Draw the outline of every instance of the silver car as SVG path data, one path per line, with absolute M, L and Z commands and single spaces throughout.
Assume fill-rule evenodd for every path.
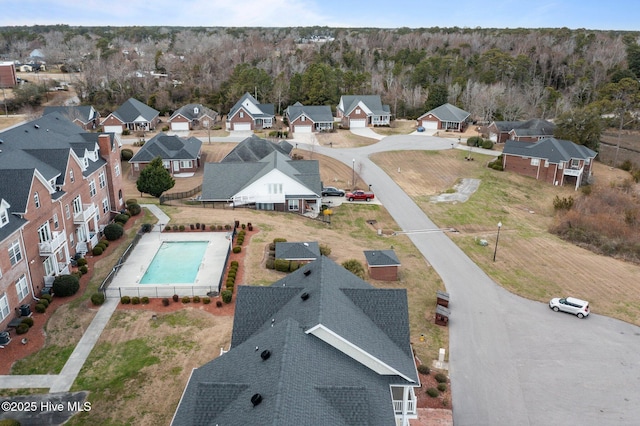
M 555 298 L 551 299 L 549 303 L 549 307 L 556 312 L 560 311 L 573 314 L 579 318 L 583 318 L 589 315 L 589 302 L 579 299 L 571 297 L 564 298 Z

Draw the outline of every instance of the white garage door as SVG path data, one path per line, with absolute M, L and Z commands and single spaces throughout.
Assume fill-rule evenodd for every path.
M 426 129 L 437 129 L 438 127 L 438 122 L 434 121 L 423 120 L 422 122 L 422 126 Z
M 106 133 L 112 133 L 121 134 L 123 129 L 122 130 L 122 126 L 105 126 L 104 131 Z
M 171 129 L 174 131 L 189 131 L 189 123 L 187 122 L 172 122 L 171 125 Z
M 297 133 L 312 133 L 312 127 L 307 125 L 308 126 L 296 125 L 294 129 L 294 132 Z
M 366 120 L 364 119 L 354 119 L 350 120 L 350 127 L 353 128 L 362 128 L 366 127 Z
M 234 130 L 237 131 L 251 131 L 251 124 L 249 123 L 235 123 L 234 126 Z

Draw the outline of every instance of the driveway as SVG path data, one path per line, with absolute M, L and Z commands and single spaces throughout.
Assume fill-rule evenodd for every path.
M 546 304 L 527 300 L 508 292 L 498 285 L 474 263 L 443 233 L 407 233 L 412 241 L 441 277 L 450 295 L 451 318 L 449 323 L 450 341 L 449 363 L 452 388 L 453 417 L 455 425 L 630 425 L 637 424 L 640 417 L 640 366 L 637 355 L 640 351 L 640 328 L 620 321 L 592 314 L 585 320 L 551 311 Z M 354 157 L 362 166 L 360 172 L 362 178 L 376 188 L 376 195 L 403 231 L 434 229 L 438 228 L 385 172 L 367 158 L 370 153 L 394 149 L 453 149 L 449 141 L 438 142 L 441 138 L 408 135 L 390 137 L 377 144 L 360 148 L 338 149 L 315 147 L 316 152 L 335 158 L 350 166 Z

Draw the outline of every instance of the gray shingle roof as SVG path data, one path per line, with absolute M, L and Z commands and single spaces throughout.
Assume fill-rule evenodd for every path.
M 400 262 L 396 255 L 394 250 L 368 250 L 363 252 L 367 262 L 369 266 L 400 266 Z
M 122 104 L 113 114 L 115 116 L 124 123 L 134 123 L 138 117 L 142 116 L 146 121 L 150 122 L 156 118 L 160 112 L 141 102 L 134 98 L 130 98 Z
M 31 186 L 34 178 L 35 168 L 11 169 L 0 168 L 0 198 L 5 199 L 10 205 L 10 212 L 22 214 L 26 213 L 27 205 L 29 199 Z
M 273 104 L 261 104 L 251 95 L 247 91 L 236 103 L 231 109 L 228 115 L 227 121 L 236 114 L 243 106 L 244 101 L 248 100 L 258 108 L 260 112 L 256 114 L 257 113 L 249 113 L 254 119 L 258 118 L 273 117 L 275 116 L 275 109 Z
M 241 142 L 228 153 L 220 162 L 253 162 L 258 161 L 275 151 L 277 151 L 288 156 L 292 148 L 292 147 L 289 143 L 283 144 L 277 144 L 267 140 L 260 138 L 256 135 L 252 135 Z
M 277 242 L 275 245 L 275 259 L 296 260 L 314 260 L 320 257 L 320 250 L 318 242 L 313 241 L 309 242 Z
M 88 124 L 93 120 L 98 118 L 99 114 L 92 106 L 48 106 L 44 108 L 43 115 L 46 115 L 55 112 L 57 112 L 72 121 L 74 120 L 78 120 L 84 124 Z
M 462 122 L 466 120 L 470 115 L 470 113 L 459 108 L 449 103 L 446 103 L 435 108 L 422 115 L 419 119 L 429 114 L 431 114 L 438 118 L 440 121 L 451 122 Z
M 390 115 L 390 110 L 389 105 L 383 105 L 379 95 L 343 95 L 341 98 L 345 115 L 350 114 L 357 106 L 359 102 L 363 102 L 374 115 Z
M 512 129 L 517 136 L 553 136 L 555 128 L 555 124 L 545 120 L 539 119 L 532 119 L 527 121 L 518 123 L 514 125 Z
M 304 114 L 307 117 L 314 123 L 332 123 L 334 121 L 330 106 L 323 105 L 319 106 L 318 105 L 306 106 L 299 103 L 290 106 L 286 109 L 285 114 L 289 118 L 289 122 L 295 121 L 298 118 Z
M 558 164 L 562 162 L 566 162 L 572 159 L 592 159 L 596 157 L 596 152 L 584 146 L 576 144 L 570 141 L 551 138 L 545 138 L 535 143 L 510 140 L 506 141 L 503 151 L 503 154 L 535 158 L 545 159 L 554 164 Z
M 394 413 L 390 398 L 390 385 L 418 385 L 408 334 L 408 316 L 405 290 L 382 290 L 382 298 L 376 295 L 377 290 L 329 259 L 321 258 L 268 287 L 238 286 L 231 351 L 193 371 L 171 425 L 307 425 L 311 426 L 386 425 L 395 424 Z M 368 328 L 357 330 L 372 343 L 365 349 L 402 371 L 411 370 L 412 383 L 398 375 L 381 375 L 312 334 L 306 333 L 325 314 L 336 315 L 345 326 L 331 328 L 343 337 L 345 328 L 357 328 L 361 325 L 348 322 L 355 317 L 364 317 Z M 388 359 L 386 346 L 395 346 L 399 336 L 407 337 L 396 352 L 400 359 Z M 250 399 L 258 393 L 262 401 L 254 406 Z M 269 350 L 269 357 L 265 359 L 260 355 Z M 308 292 L 309 298 L 304 300 L 299 296 Z M 394 298 L 405 301 L 389 304 Z M 215 398 L 224 398 L 223 404 Z
M 188 104 L 181 107 L 174 112 L 169 119 L 169 123 L 170 122 L 179 115 L 181 115 L 188 119 L 189 121 L 198 120 L 205 116 L 212 117 L 210 118 L 214 119 L 218 116 L 217 112 L 211 109 L 200 104 Z
M 165 133 L 159 133 L 144 144 L 141 148 L 129 161 L 131 163 L 144 163 L 152 161 L 155 157 L 160 157 L 164 160 L 196 160 L 200 154 L 202 143 L 200 139 L 194 137 L 182 138 L 175 135 L 168 135 Z

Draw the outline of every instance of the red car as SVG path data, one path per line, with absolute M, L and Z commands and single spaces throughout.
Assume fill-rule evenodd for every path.
M 372 192 L 368 192 L 361 190 L 357 190 L 352 192 L 348 192 L 345 196 L 345 198 L 349 201 L 360 200 L 369 201 L 375 197 L 373 193 Z

